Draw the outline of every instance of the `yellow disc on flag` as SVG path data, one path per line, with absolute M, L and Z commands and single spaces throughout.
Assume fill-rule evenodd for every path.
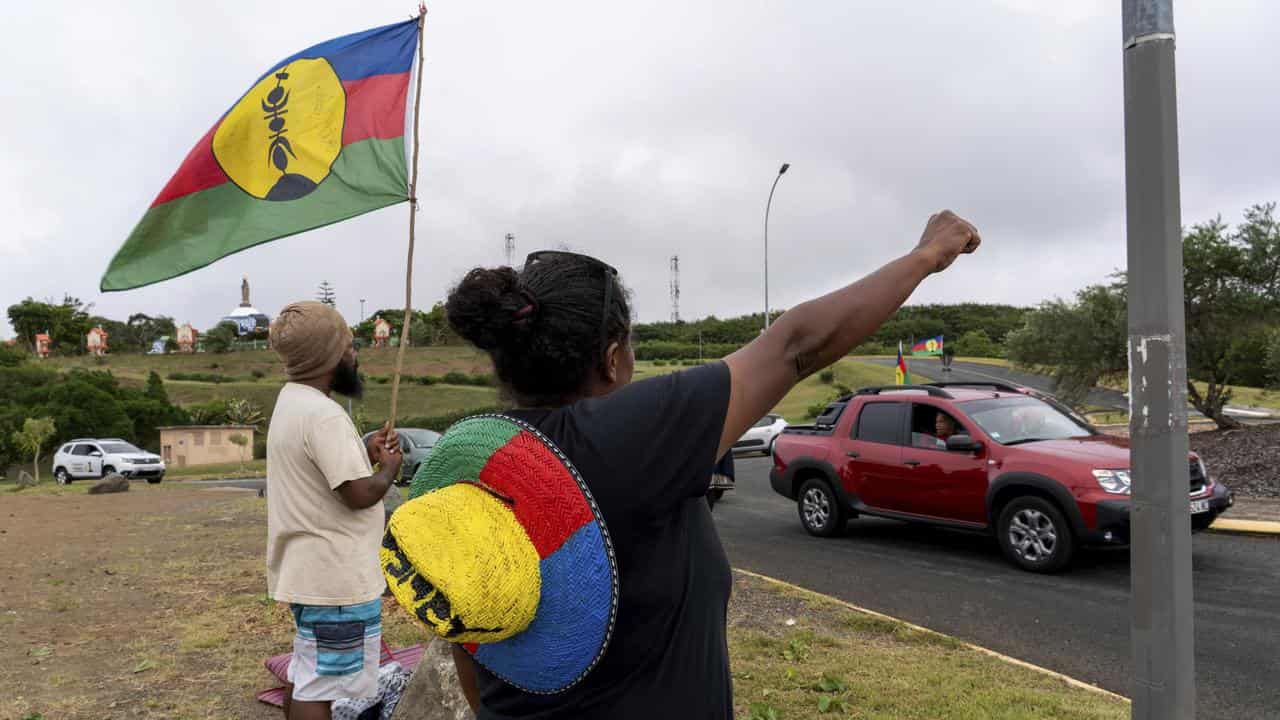
M 228 112 L 215 131 L 212 144 L 213 153 L 219 165 L 233 183 L 255 198 L 277 201 L 295 200 L 309 194 L 327 177 L 342 148 L 346 101 L 345 90 L 335 71 L 325 58 L 295 60 L 264 77 Z

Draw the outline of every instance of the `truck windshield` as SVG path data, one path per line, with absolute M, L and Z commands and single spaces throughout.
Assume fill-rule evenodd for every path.
M 1043 440 L 1056 440 L 1087 437 L 1094 434 L 1091 429 L 1039 399 L 1025 396 L 1014 396 L 963 402 L 958 404 L 971 419 L 976 423 L 996 442 L 1006 445 Z

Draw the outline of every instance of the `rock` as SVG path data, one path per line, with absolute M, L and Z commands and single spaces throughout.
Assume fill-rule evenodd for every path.
M 87 494 L 102 494 L 124 492 L 129 491 L 129 483 L 128 479 L 118 474 L 112 474 L 90 487 Z
M 427 645 L 423 656 L 392 716 L 392 720 L 470 720 L 474 718 L 460 687 L 452 657 L 450 644 L 440 640 L 432 640 Z
M 18 488 L 23 489 L 36 486 L 36 482 L 34 478 L 24 470 L 19 473 L 16 483 Z

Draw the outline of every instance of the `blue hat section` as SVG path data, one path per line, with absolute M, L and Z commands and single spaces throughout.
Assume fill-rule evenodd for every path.
M 575 683 L 597 663 L 607 644 L 611 617 L 616 601 L 608 549 L 597 523 L 590 522 L 573 534 L 560 549 L 541 561 L 541 596 L 535 618 L 526 630 L 507 640 L 479 645 L 473 656 L 490 671 L 510 684 L 528 692 L 548 694 L 560 691 Z

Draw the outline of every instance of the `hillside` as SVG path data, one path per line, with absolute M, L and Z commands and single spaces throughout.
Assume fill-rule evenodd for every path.
M 273 352 L 264 350 L 221 354 L 111 355 L 99 360 L 90 357 L 52 358 L 47 363 L 64 370 L 75 368 L 112 372 L 123 384 L 142 386 L 151 370 L 159 374 L 173 403 L 189 406 L 214 400 L 247 399 L 259 406 L 268 418 L 284 379 L 283 366 Z M 467 385 L 442 384 L 424 385 L 408 382 L 402 384 L 398 415 L 402 418 L 443 415 L 497 405 L 497 389 Z M 477 376 L 492 372 L 487 356 L 466 347 L 428 347 L 408 349 L 403 372 L 413 376 L 443 376 L 451 371 Z M 393 375 L 395 350 L 364 349 L 359 355 L 361 372 L 366 376 L 366 398 L 353 403 L 353 410 L 371 420 L 383 419 L 389 410 L 390 385 L 377 382 Z M 832 397 L 836 388 L 814 376 L 801 383 L 776 409 L 792 423 L 811 419 L 807 409 Z M 856 388 L 863 385 L 893 383 L 892 369 L 846 359 L 837 364 L 835 382 Z M 681 369 L 672 363 L 637 362 L 636 380 Z M 200 375 L 207 380 L 171 380 L 174 375 Z

